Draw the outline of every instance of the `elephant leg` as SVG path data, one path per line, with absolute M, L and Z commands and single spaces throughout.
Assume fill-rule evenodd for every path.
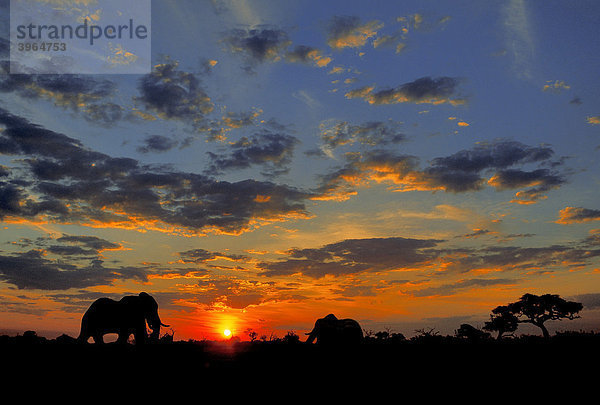
M 140 327 L 136 328 L 136 330 L 134 334 L 135 338 L 135 342 L 137 346 L 139 344 L 144 344 L 146 339 L 146 331 L 145 324 L 143 328 Z
M 103 338 L 103 334 L 101 333 L 97 333 L 92 336 L 95 343 L 98 344 L 103 344 L 104 342 Z M 87 342 L 87 339 L 86 340 Z
M 77 339 L 78 342 L 81 343 L 87 343 L 87 342 L 89 338 L 91 336 L 82 329 Z
M 126 344 L 129 337 L 129 332 L 124 330 L 121 330 L 118 335 L 117 343 L 124 344 Z

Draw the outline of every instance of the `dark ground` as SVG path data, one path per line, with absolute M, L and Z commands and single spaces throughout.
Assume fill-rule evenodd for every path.
M 30 336 L 0 337 L 0 355 L 3 373 L 22 376 L 45 376 L 60 375 L 76 377 L 91 373 L 101 376 L 131 370 L 136 373 L 143 369 L 155 378 L 205 379 L 216 376 L 259 377 L 269 380 L 293 378 L 299 375 L 344 375 L 369 378 L 390 378 L 406 383 L 423 379 L 433 379 L 441 383 L 453 381 L 496 382 L 511 379 L 527 385 L 535 379 L 546 380 L 546 384 L 554 381 L 561 386 L 580 383 L 582 379 L 591 374 L 596 378 L 600 369 L 600 334 L 578 334 L 571 336 L 555 336 L 549 341 L 534 337 L 502 341 L 488 340 L 476 342 L 462 339 L 439 338 L 421 341 L 383 342 L 373 340 L 356 346 L 331 348 L 297 342 L 238 342 L 180 341 L 148 344 L 140 346 L 111 343 L 103 345 L 77 344 L 67 337 L 51 340 Z
M 537 338 L 498 342 L 491 340 L 476 342 L 444 338 L 421 341 L 385 342 L 372 341 L 352 347 L 329 348 L 297 342 L 191 342 L 179 341 L 138 346 L 112 343 L 101 346 L 64 341 L 0 337 L 1 380 L 4 397 L 13 392 L 18 395 L 10 397 L 19 402 L 71 402 L 96 404 L 107 403 L 226 403 L 297 403 L 332 404 L 389 402 L 417 404 L 476 403 L 578 403 L 597 398 L 596 388 L 600 366 L 600 335 L 544 340 Z

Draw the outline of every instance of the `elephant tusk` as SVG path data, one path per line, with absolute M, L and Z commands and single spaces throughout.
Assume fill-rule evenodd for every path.
M 163 327 L 170 327 L 170 325 L 163 324 L 161 321 L 160 325 Z

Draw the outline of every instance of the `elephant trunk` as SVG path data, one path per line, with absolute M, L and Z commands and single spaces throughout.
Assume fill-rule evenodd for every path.
M 307 336 L 308 334 L 308 337 L 306 341 L 306 343 L 310 344 L 314 341 L 317 336 L 317 331 L 315 327 L 310 333 L 306 333 Z
M 149 337 L 151 341 L 157 341 L 159 338 L 160 332 L 160 328 L 156 328 L 158 329 L 153 329 L 152 332 Z
M 148 323 L 151 329 L 152 329 L 152 333 L 150 335 L 150 339 L 155 341 L 159 339 L 161 326 L 165 327 L 169 327 L 169 325 L 166 325 L 162 323 L 158 315 L 158 313 L 156 316 L 151 319 L 148 320 Z

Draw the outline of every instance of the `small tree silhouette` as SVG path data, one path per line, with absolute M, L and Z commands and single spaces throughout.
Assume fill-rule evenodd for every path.
M 429 328 L 429 331 L 423 328 L 415 330 L 416 335 L 411 338 L 411 341 L 419 342 L 424 343 L 433 343 L 442 342 L 443 338 L 438 331 L 433 328 Z
M 492 310 L 492 314 L 490 316 L 490 320 L 484 324 L 483 329 L 489 331 L 497 331 L 498 333 L 496 339 L 499 340 L 502 338 L 505 333 L 512 333 L 517 330 L 519 319 L 513 314 L 508 306 L 499 306 Z
M 401 332 L 391 333 L 389 340 L 393 342 L 402 342 L 406 340 L 406 338 Z
M 245 331 L 245 332 L 248 336 L 251 342 L 253 342 L 257 340 L 258 338 L 258 333 L 251 328 L 247 328 Z
M 291 330 L 287 332 L 287 333 L 282 339 L 283 342 L 286 343 L 291 344 L 295 344 L 299 342 L 299 336 L 292 330 Z
M 376 339 L 380 341 L 384 341 L 388 339 L 390 335 L 391 334 L 387 331 L 380 331 L 376 333 L 375 334 Z
M 527 293 L 522 296 L 519 301 L 495 308 L 492 312 L 491 319 L 483 328 L 487 330 L 495 330 L 499 332 L 498 339 L 504 332 L 513 332 L 516 328 L 518 323 L 530 323 L 540 328 L 545 339 L 549 339 L 550 335 L 545 325 L 545 321 L 567 319 L 572 320 L 580 317 L 576 314 L 583 309 L 583 304 L 572 301 L 567 301 L 558 295 L 546 294 L 539 296 Z

